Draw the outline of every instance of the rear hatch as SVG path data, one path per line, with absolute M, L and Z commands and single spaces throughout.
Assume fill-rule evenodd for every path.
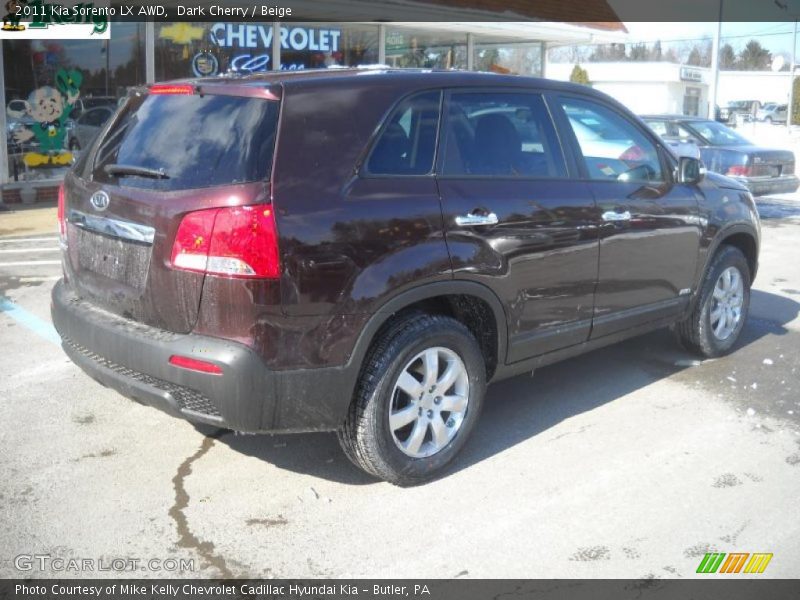
M 173 246 L 184 216 L 195 211 L 260 204 L 269 201 L 269 182 L 279 109 L 278 97 L 264 87 L 250 89 L 243 86 L 159 85 L 132 95 L 65 180 L 63 213 L 66 219 L 65 269 L 68 281 L 78 295 L 114 313 L 156 327 L 179 333 L 190 332 L 197 319 L 205 275 L 202 268 L 185 270 L 172 265 Z M 191 238 L 198 246 L 205 242 L 201 234 Z

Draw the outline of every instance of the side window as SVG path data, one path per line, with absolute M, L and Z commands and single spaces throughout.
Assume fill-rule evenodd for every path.
M 561 104 L 578 141 L 590 178 L 598 180 L 614 180 L 638 182 L 663 182 L 664 178 L 657 148 L 635 125 L 622 115 L 611 109 L 594 102 L 570 98 L 561 98 Z
M 563 178 L 567 176 L 563 154 L 551 120 L 541 96 L 530 93 L 453 93 L 450 97 L 447 109 L 443 146 L 442 176 L 480 176 L 542 178 Z
M 666 121 L 655 121 L 647 120 L 646 122 L 649 127 L 657 134 L 662 137 L 670 136 L 667 125 Z
M 384 126 L 371 152 L 366 165 L 368 173 L 374 175 L 425 175 L 431 173 L 433 169 L 440 105 L 440 91 L 422 93 L 406 99 L 392 112 Z
M 677 134 L 678 138 L 682 141 L 693 142 L 697 142 L 697 137 L 694 135 L 684 127 L 678 123 L 677 128 Z

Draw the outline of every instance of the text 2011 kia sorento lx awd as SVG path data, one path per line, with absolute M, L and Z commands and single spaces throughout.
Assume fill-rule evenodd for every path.
M 686 347 L 708 358 L 730 351 L 745 323 L 759 249 L 759 219 L 750 193 L 732 180 L 704 172 L 697 160 L 675 157 L 645 125 L 617 102 L 587 87 L 538 79 L 462 72 L 334 70 L 189 80 L 135 90 L 65 179 L 59 212 L 65 272 L 53 291 L 53 319 L 69 357 L 97 380 L 125 395 L 190 420 L 247 432 L 337 431 L 347 456 L 366 471 L 396 484 L 412 484 L 433 476 L 455 457 L 476 425 L 488 383 L 670 324 Z

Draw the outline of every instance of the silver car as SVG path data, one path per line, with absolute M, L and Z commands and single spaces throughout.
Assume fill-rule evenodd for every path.
M 80 150 L 86 148 L 100 131 L 113 114 L 115 106 L 101 106 L 99 107 L 90 109 L 85 112 L 74 122 L 74 127 L 69 131 L 68 146 L 70 150 Z
M 787 117 L 787 104 L 768 103 L 758 110 L 756 118 L 758 121 L 770 123 L 786 123 Z

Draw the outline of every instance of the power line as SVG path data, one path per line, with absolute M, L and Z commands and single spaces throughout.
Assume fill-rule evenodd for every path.
M 661 38 L 646 40 L 648 39 L 638 39 L 619 43 L 626 45 L 642 43 L 646 44 L 659 42 L 664 43 L 689 42 L 712 40 L 712 35 L 705 35 L 707 36 L 688 38 L 677 38 L 667 39 Z M 745 38 L 766 37 L 782 35 L 791 35 L 793 31 L 786 31 L 782 32 L 770 32 L 742 34 L 736 35 L 721 36 L 721 40 L 741 39 Z M 586 44 L 589 45 L 606 45 L 609 43 L 600 43 L 598 44 Z

